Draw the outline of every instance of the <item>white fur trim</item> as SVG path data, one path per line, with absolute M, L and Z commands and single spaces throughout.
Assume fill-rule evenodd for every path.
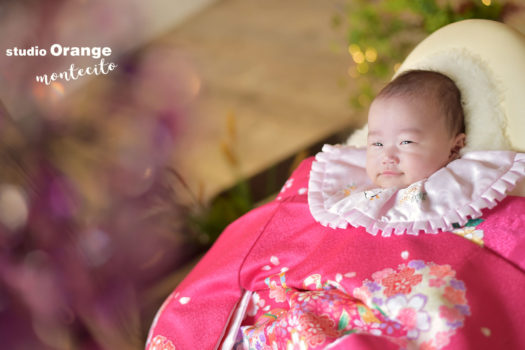
M 506 117 L 501 103 L 503 94 L 501 85 L 493 78 L 490 70 L 480 57 L 476 57 L 464 49 L 449 49 L 422 60 L 408 67 L 404 67 L 406 71 L 412 69 L 420 69 L 436 71 L 444 74 L 453 79 L 461 92 L 465 116 L 466 132 L 466 146 L 461 150 L 462 154 L 475 150 L 511 150 L 506 133 Z M 367 130 L 367 124 L 361 129 L 357 130 L 348 139 L 346 144 L 358 147 L 366 146 Z M 403 72 L 399 71 L 397 75 Z
M 360 147 L 364 147 L 367 145 L 368 125 L 369 124 L 365 124 L 362 128 L 357 130 L 353 132 L 347 140 L 345 144 L 349 146 Z
M 475 56 L 465 49 L 449 49 L 422 60 L 404 70 L 421 69 L 435 71 L 445 74 L 455 82 L 462 94 L 462 101 L 465 115 L 466 133 L 466 145 L 462 150 L 462 154 L 475 150 L 511 150 L 506 133 L 506 118 L 502 106 L 502 88 L 494 78 L 489 68 L 480 57 Z M 396 76 L 404 72 L 399 70 Z

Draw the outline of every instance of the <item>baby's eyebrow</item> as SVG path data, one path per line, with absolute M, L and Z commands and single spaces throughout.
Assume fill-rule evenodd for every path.
M 397 131 L 400 133 L 409 133 L 420 134 L 424 132 L 421 129 L 417 128 L 404 128 Z M 379 136 L 382 134 L 380 131 L 377 131 L 373 130 L 368 132 L 368 137 Z
M 419 134 L 424 132 L 421 129 L 417 128 L 405 128 L 398 131 L 401 133 L 414 133 Z

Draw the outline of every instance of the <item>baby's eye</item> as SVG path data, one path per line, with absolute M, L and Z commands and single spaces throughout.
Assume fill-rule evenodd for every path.
M 408 140 L 404 140 L 406 141 L 403 141 L 399 144 L 404 145 L 405 145 L 413 143 L 413 141 Z
M 384 145 L 380 142 L 373 142 L 371 145 L 374 146 L 381 147 Z

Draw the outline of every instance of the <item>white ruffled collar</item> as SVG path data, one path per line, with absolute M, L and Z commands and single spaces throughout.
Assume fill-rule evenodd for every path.
M 454 224 L 464 225 L 468 220 L 480 217 L 482 209 L 494 207 L 525 175 L 525 154 L 508 151 L 475 151 L 467 153 L 430 176 L 403 189 L 374 189 L 365 169 L 366 157 L 366 149 L 347 146 L 338 146 L 325 145 L 312 165 L 309 182 L 308 197 L 309 207 L 314 219 L 323 225 L 335 228 L 346 228 L 349 224 L 356 227 L 362 226 L 370 233 L 374 235 L 381 231 L 383 236 L 394 234 L 417 234 L 421 231 L 428 233 L 437 233 L 441 231 L 451 231 Z

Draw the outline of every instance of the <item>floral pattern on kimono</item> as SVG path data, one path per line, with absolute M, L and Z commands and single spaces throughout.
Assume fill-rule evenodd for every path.
M 352 333 L 365 333 L 376 336 L 383 336 L 403 349 L 440 349 L 448 344 L 456 329 L 463 326 L 464 319 L 471 314 L 465 294 L 466 288 L 463 282 L 455 278 L 456 272 L 448 265 L 438 265 L 431 262 L 427 263 L 420 260 L 413 260 L 394 269 L 388 268 L 373 273 L 370 279 L 365 279 L 361 286 L 348 293 L 337 280 L 342 281 L 343 275 L 337 274 L 336 279 L 321 283 L 321 276 L 317 274 L 307 277 L 304 282 L 304 286 L 313 285 L 315 290 L 296 290 L 286 285 L 286 267 L 279 273 L 270 276 L 264 281 L 269 289 L 252 295 L 251 310 L 255 309 L 256 320 L 252 317 L 246 319 L 238 337 L 237 349 L 285 349 L 297 347 L 301 349 L 322 349 L 338 339 Z
M 330 349 L 435 349 L 452 350 L 475 349 L 525 349 L 525 332 L 520 331 L 525 321 L 523 292 L 525 287 L 525 198 L 509 197 L 500 200 L 497 206 L 483 208 L 477 217 L 464 221 L 451 221 L 451 231 L 420 235 L 394 234 L 386 237 L 382 234 L 372 235 L 363 228 L 350 225 L 338 228 L 326 227 L 315 221 L 310 210 L 308 193 L 311 167 L 316 163 L 310 158 L 299 166 L 276 199 L 248 213 L 230 225 L 195 268 L 166 300 L 152 323 L 146 349 L 229 349 L 235 346 L 269 349 L 280 341 L 283 349 L 321 348 L 329 342 Z M 397 198 L 405 205 L 429 203 L 431 199 L 416 188 Z M 343 197 L 349 198 L 360 190 L 348 178 L 337 191 Z M 382 202 L 385 196 L 380 197 L 368 202 Z M 483 244 L 476 242 L 480 237 Z

